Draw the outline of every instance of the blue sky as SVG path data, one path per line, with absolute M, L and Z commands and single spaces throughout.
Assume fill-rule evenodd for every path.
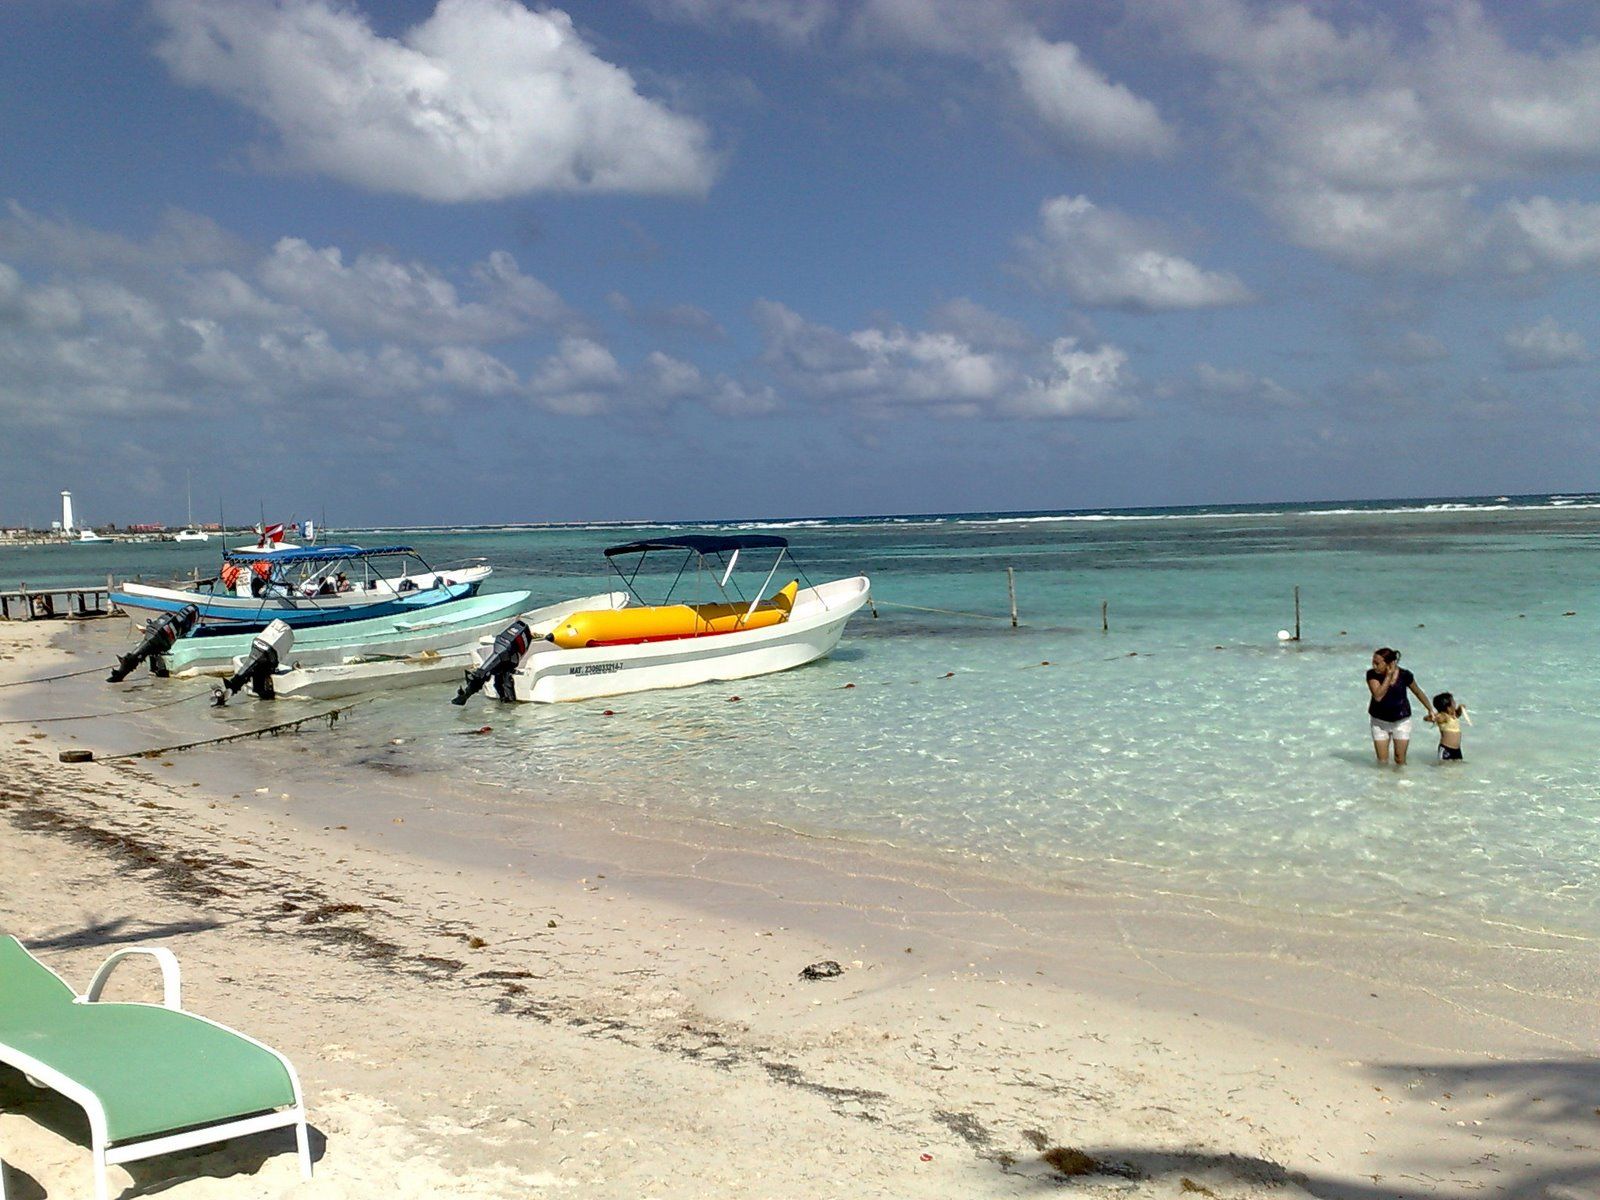
M 47 521 L 64 487 L 87 522 L 180 521 L 191 475 L 197 514 L 326 513 L 335 524 L 811 515 L 1582 490 L 1596 488 L 1596 276 L 1600 269 L 1600 9 L 1584 3 L 1281 3 L 1265 0 L 642 0 L 541 6 L 494 0 L 11 0 L 0 22 L 0 524 Z

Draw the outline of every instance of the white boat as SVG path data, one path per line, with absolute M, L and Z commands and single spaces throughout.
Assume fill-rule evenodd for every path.
M 458 679 L 473 665 L 471 646 L 462 646 L 453 650 L 429 651 L 403 657 L 353 658 L 341 663 L 307 667 L 298 666 L 274 672 L 270 680 L 278 698 L 333 699 L 378 690 L 391 690 Z M 236 669 L 243 666 L 243 659 L 238 659 Z
M 573 701 L 763 675 L 802 665 L 829 654 L 838 643 L 848 620 L 870 600 L 870 581 L 862 575 L 802 588 L 793 582 L 762 601 L 788 551 L 786 539 L 768 535 L 716 537 L 691 535 L 632 543 L 606 550 L 607 559 L 656 551 L 685 550 L 701 575 L 707 572 L 725 598 L 721 603 L 697 606 L 644 604 L 632 586 L 638 570 L 624 575 L 629 603 L 578 613 L 542 636 L 534 629 L 524 638 L 514 626 L 494 639 L 484 638 L 474 653 L 475 668 L 454 702 L 460 703 L 481 687 L 500 700 L 543 702 Z M 727 588 L 741 551 L 770 548 L 779 551 L 753 601 L 728 601 Z M 595 630 L 604 636 L 585 641 L 584 629 Z
M 87 528 L 80 531 L 79 537 L 75 540 L 73 544 L 82 544 L 107 543 L 115 540 L 97 534 L 92 530 Z
M 177 533 L 173 539 L 177 542 L 208 542 L 210 537 L 195 524 L 192 509 L 192 472 L 188 474 L 186 490 L 187 498 L 187 522 L 185 528 Z

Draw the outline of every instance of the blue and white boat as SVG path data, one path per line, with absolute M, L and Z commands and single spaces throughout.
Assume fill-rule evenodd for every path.
M 353 545 L 306 547 L 278 543 L 225 549 L 218 577 L 179 587 L 124 582 L 110 593 L 113 605 L 136 617 L 177 612 L 192 604 L 199 610 L 199 626 L 191 636 L 260 630 L 276 618 L 298 628 L 413 612 L 475 595 L 493 568 L 482 564 L 451 571 L 434 571 L 412 547 L 396 545 L 367 549 Z

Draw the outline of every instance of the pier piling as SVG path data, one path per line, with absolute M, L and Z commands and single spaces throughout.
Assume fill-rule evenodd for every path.
M 1014 628 L 1018 627 L 1018 615 L 1015 582 L 1015 568 L 1007 566 L 1007 571 L 1011 626 Z

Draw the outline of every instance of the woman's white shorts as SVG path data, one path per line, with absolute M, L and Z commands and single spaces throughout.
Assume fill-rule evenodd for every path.
M 1399 741 L 1410 741 L 1412 731 L 1412 719 L 1408 717 L 1397 721 L 1387 721 L 1371 717 L 1371 737 L 1374 742 Z

